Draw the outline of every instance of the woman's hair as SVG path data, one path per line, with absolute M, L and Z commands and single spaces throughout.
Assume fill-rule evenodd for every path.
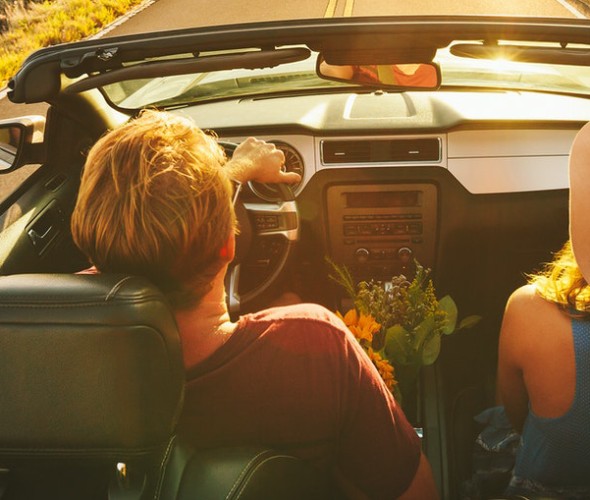
M 545 265 L 539 273 L 529 276 L 529 283 L 534 285 L 538 294 L 547 300 L 555 303 L 572 316 L 590 319 L 590 288 L 577 263 L 572 248 L 571 241 L 567 241 L 561 250 L 554 257 L 553 261 Z
M 227 159 L 213 137 L 207 135 L 187 119 L 164 112 L 144 111 L 139 117 L 106 134 L 90 150 L 83 172 L 78 198 L 72 217 L 72 233 L 75 242 L 100 272 L 136 274 L 147 277 L 165 293 L 175 308 L 188 307 L 196 303 L 209 291 L 211 279 L 222 269 L 220 251 L 235 228 L 235 216 L 231 202 L 231 184 L 222 166 Z

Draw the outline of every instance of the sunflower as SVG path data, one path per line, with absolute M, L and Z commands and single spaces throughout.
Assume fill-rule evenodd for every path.
M 370 314 L 358 313 L 356 309 L 351 309 L 343 316 L 339 313 L 336 314 L 343 320 L 345 324 L 350 330 L 362 345 L 364 340 L 370 346 L 373 340 L 373 335 L 381 329 L 381 325 L 375 321 L 375 319 Z
M 394 372 L 394 368 L 387 359 L 382 358 L 380 354 L 369 347 L 366 352 L 373 363 L 374 364 L 389 390 L 393 393 L 394 389 L 398 382 L 395 378 Z
M 381 377 L 390 391 L 394 394 L 394 389 L 398 382 L 395 378 L 394 373 L 394 368 L 391 363 L 377 352 L 372 349 L 371 344 L 373 339 L 373 335 L 381 330 L 381 325 L 375 321 L 372 315 L 369 314 L 359 313 L 354 307 L 343 316 L 338 312 L 336 313 L 343 321 L 359 342 L 378 371 Z

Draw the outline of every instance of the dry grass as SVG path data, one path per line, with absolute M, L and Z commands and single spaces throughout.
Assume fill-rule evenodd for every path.
M 8 15 L 10 30 L 0 36 L 0 88 L 2 88 L 9 78 L 14 75 L 26 57 L 35 50 L 51 45 L 79 40 L 94 34 L 142 1 L 140 0 L 56 0 L 32 5 L 26 11 L 20 3 L 8 10 Z

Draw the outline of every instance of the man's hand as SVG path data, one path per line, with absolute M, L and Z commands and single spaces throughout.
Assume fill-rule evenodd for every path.
M 242 183 L 249 181 L 254 181 L 268 183 L 297 183 L 301 178 L 299 174 L 292 172 L 285 172 L 282 170 L 285 161 L 285 157 L 282 151 L 276 148 L 274 144 L 270 143 L 251 137 L 240 144 L 235 150 L 232 157 L 226 165 L 226 167 L 231 178 Z

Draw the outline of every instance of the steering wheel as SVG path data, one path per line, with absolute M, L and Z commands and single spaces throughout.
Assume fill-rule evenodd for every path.
M 229 267 L 225 280 L 229 313 L 233 320 L 237 317 L 242 306 L 257 299 L 274 284 L 282 272 L 295 245 L 299 238 L 299 216 L 294 193 L 288 184 L 278 183 L 273 188 L 278 194 L 276 203 L 262 200 L 244 201 L 244 196 L 239 196 L 235 205 L 235 209 L 238 222 L 239 233 L 236 238 L 236 255 Z M 229 159 L 232 155 L 238 144 L 225 141 L 219 141 L 220 146 L 224 149 Z

